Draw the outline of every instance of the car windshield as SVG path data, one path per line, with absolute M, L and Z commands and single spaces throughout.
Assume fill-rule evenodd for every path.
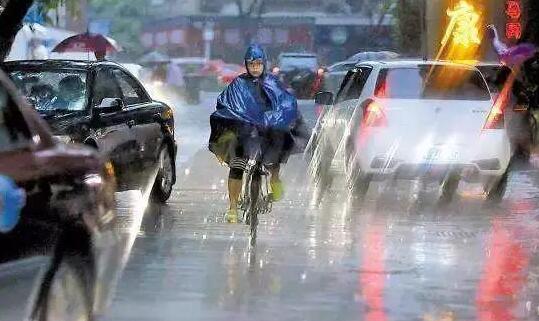
M 87 107 L 87 90 L 86 83 L 87 75 L 85 71 L 63 70 L 13 70 L 8 74 L 15 84 L 37 111 L 47 113 L 65 112 L 84 111 Z
M 443 65 L 421 65 L 416 67 L 394 68 L 382 69 L 377 82 L 376 93 L 376 97 L 399 99 L 425 99 L 448 100 L 490 100 L 491 98 L 488 88 L 480 72 L 472 69 L 457 66 Z
M 280 57 L 280 67 L 282 70 L 305 69 L 315 70 L 318 66 L 317 58 L 309 56 L 302 56 L 298 55 L 294 56 L 290 55 Z

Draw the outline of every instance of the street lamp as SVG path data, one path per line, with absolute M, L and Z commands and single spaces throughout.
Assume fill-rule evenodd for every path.
M 205 43 L 204 54 L 206 60 L 210 60 L 211 56 L 211 44 L 214 39 L 215 35 L 214 28 L 214 23 L 212 22 L 207 22 L 204 26 L 203 35 L 203 39 Z

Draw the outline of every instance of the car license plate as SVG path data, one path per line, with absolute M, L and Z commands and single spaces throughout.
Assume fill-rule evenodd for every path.
M 429 162 L 438 161 L 454 161 L 458 160 L 459 156 L 458 152 L 451 149 L 434 147 L 434 148 L 429 149 L 425 156 L 425 160 Z

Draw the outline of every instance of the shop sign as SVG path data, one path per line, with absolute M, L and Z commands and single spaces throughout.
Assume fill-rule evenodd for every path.
M 519 40 L 522 36 L 522 23 L 521 19 L 522 15 L 522 4 L 520 0 L 506 0 L 506 16 L 505 35 L 507 39 L 512 40 Z

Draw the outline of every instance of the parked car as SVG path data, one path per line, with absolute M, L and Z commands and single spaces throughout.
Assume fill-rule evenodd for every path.
M 291 92 L 299 99 L 305 99 L 312 98 L 314 94 L 319 90 L 318 84 L 321 82 L 316 80 L 322 75 L 322 70 L 320 70 L 317 55 L 310 53 L 281 53 L 278 58 L 278 63 L 272 70 L 273 74 L 277 75 L 287 88 Z
M 105 62 L 51 61 L 21 61 L 4 63 L 2 67 L 35 108 L 48 123 L 57 139 L 64 142 L 82 143 L 98 150 L 105 158 L 110 159 L 115 169 L 120 191 L 147 185 L 147 178 L 158 166 L 152 197 L 159 202 L 165 202 L 169 197 L 176 179 L 175 158 L 177 149 L 174 134 L 173 110 L 165 104 L 152 99 L 138 80 L 117 63 Z
M 246 73 L 246 68 L 243 66 L 235 64 L 224 64 L 218 73 L 218 80 L 221 85 L 227 85 L 229 84 L 235 79 L 242 74 Z
M 112 290 L 111 285 L 119 266 L 104 258 L 113 256 L 114 244 L 118 238 L 113 228 L 116 220 L 114 195 L 115 189 L 114 169 L 110 162 L 105 162 L 96 151 L 88 146 L 71 144 L 67 145 L 54 138 L 46 123 L 39 116 L 19 95 L 15 87 L 4 73 L 0 71 L 0 174 L 10 178 L 24 191 L 26 198 L 18 224 L 11 230 L 0 233 L 0 284 L 2 320 L 92 320 L 106 306 Z M 12 291 L 14 279 L 17 283 L 16 291 Z M 32 317 L 23 314 L 29 311 Z M 33 293 L 37 285 L 38 291 Z
M 442 199 L 449 200 L 455 192 L 461 179 L 482 183 L 489 199 L 498 200 L 505 190 L 506 172 L 511 156 L 509 141 L 504 124 L 504 114 L 493 102 L 487 84 L 478 69 L 472 66 L 445 62 L 419 61 L 362 62 L 346 75 L 335 101 L 331 92 L 317 94 L 316 101 L 320 104 L 329 105 L 329 109 L 319 121 L 320 125 L 310 142 L 312 151 L 311 171 L 317 179 L 324 181 L 331 173 L 331 168 L 343 171 L 354 194 L 361 198 L 366 194 L 371 181 L 389 179 L 436 179 L 444 181 Z

